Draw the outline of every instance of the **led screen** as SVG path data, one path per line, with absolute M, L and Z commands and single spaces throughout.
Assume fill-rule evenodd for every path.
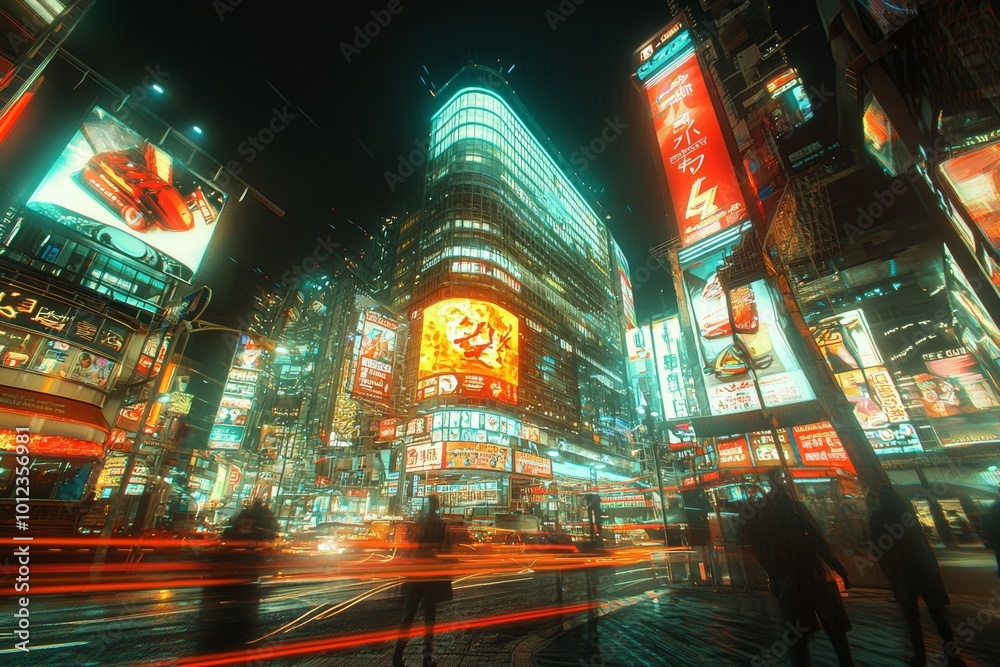
M 524 452 L 514 451 L 514 472 L 517 474 L 547 478 L 552 478 L 552 459 L 538 456 Z
M 824 356 L 830 369 L 835 373 L 840 373 L 882 365 L 882 360 L 873 339 L 862 310 L 852 310 L 836 316 L 822 319 L 817 326 L 812 328 L 813 335 Z
M 679 43 L 683 42 L 688 45 L 670 58 L 643 73 L 644 64 L 638 73 L 644 87 L 652 114 L 659 152 L 664 168 L 674 215 L 682 245 L 686 246 L 726 228 L 748 219 L 747 208 L 734 164 L 724 140 L 723 130 L 711 100 L 708 86 L 688 31 L 682 30 L 672 39 Z M 649 61 L 654 63 L 658 56 L 671 50 L 669 43 Z
M 417 472 L 441 469 L 443 457 L 443 443 L 432 443 L 428 444 L 416 445 L 406 447 L 406 459 L 405 468 L 406 472 Z
M 717 274 L 718 267 L 722 264 L 726 248 L 708 254 L 705 258 L 682 269 L 682 275 L 699 355 L 700 365 L 712 415 L 721 415 L 756 410 L 761 406 L 746 363 L 734 343 L 727 307 L 727 300 Z M 736 318 L 737 329 L 758 330 L 760 316 L 755 312 L 745 312 Z
M 397 323 L 371 311 L 365 311 L 363 318 L 363 326 L 356 355 L 354 379 L 351 393 L 354 398 L 367 399 L 386 406 L 391 403 L 391 390 Z
M 836 431 L 829 422 L 820 422 L 813 424 L 793 427 L 792 432 L 800 453 L 802 466 L 815 467 L 836 468 L 854 472 L 854 467 L 847 454 Z
M 508 447 L 485 443 L 463 442 L 445 442 L 445 469 L 467 469 L 490 470 L 512 472 L 512 450 Z
M 750 360 L 740 360 L 753 369 L 765 403 L 769 408 L 813 399 L 814 395 L 790 348 L 784 328 L 778 320 L 774 301 L 765 281 L 760 280 L 748 285 L 739 287 L 729 291 L 729 299 L 736 335 L 750 355 Z M 725 324 L 725 333 L 729 331 L 728 319 Z
M 637 326 L 636 314 L 634 298 L 632 286 L 629 276 L 629 272 L 627 260 L 618 245 L 613 241 L 614 248 L 617 265 L 622 296 L 627 329 L 631 329 Z
M 656 353 L 657 375 L 660 386 L 660 395 L 662 399 L 664 420 L 683 418 L 689 415 L 687 399 L 687 383 L 684 378 L 681 361 L 682 342 L 679 318 L 675 315 L 667 318 L 655 321 L 652 325 L 652 334 L 653 338 L 651 348 Z
M 727 438 L 717 438 L 716 444 L 719 460 L 719 469 L 751 468 L 752 464 L 750 458 L 747 440 L 744 435 L 737 435 Z
M 28 207 L 51 219 L 177 278 L 190 281 L 200 265 L 227 197 L 188 170 L 184 163 L 175 160 L 102 109 L 95 107 L 28 201 Z
M 424 309 L 418 372 L 417 400 L 438 396 L 458 395 L 492 399 L 511 404 L 517 404 L 518 370 L 518 318 L 495 304 L 467 298 L 442 300 Z
M 940 172 L 958 196 L 973 222 L 979 227 L 994 250 L 1000 251 L 1000 143 L 993 143 L 944 161 L 939 167 Z

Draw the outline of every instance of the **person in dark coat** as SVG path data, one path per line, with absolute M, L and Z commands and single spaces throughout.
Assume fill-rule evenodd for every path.
M 1000 575 L 1000 498 L 992 503 L 987 513 L 983 518 L 984 529 L 988 546 L 994 550 L 997 563 L 998 575 Z
M 967 664 L 959 655 L 945 607 L 950 603 L 935 556 L 910 502 L 898 494 L 889 483 L 883 483 L 869 495 L 870 515 L 870 541 L 880 567 L 890 585 L 894 597 L 902 606 L 908 631 L 914 652 L 909 664 L 924 666 L 927 661 L 926 651 L 917 600 L 922 597 L 943 641 L 949 667 L 961 667 Z
M 261 542 L 274 542 L 278 536 L 279 525 L 273 513 L 260 498 L 254 500 L 252 506 L 244 509 L 232 520 L 231 524 L 223 533 L 223 538 Z
M 453 599 L 452 580 L 446 576 L 433 577 L 434 570 L 443 566 L 439 555 L 450 550 L 450 538 L 448 528 L 438 515 L 437 497 L 432 495 L 426 499 L 427 506 L 425 513 L 417 525 L 415 536 L 408 536 L 408 545 L 403 555 L 408 561 L 412 579 L 403 584 L 402 593 L 404 612 L 393 656 L 393 667 L 404 666 L 403 656 L 408 640 L 408 635 L 418 608 L 422 605 L 425 627 L 422 667 L 432 667 L 437 664 L 433 657 L 433 638 L 437 603 Z
M 786 625 L 800 635 L 790 647 L 793 664 L 807 666 L 811 664 L 808 642 L 821 623 L 832 643 L 842 667 L 853 667 L 854 663 L 847 637 L 851 624 L 844 609 L 834 572 L 840 575 L 846 588 L 850 588 L 848 573 L 836 557 L 808 510 L 792 497 L 785 485 L 783 471 L 777 468 L 770 476 L 771 487 L 760 506 L 752 533 L 756 544 L 759 562 L 769 576 L 769 588 L 778 601 Z

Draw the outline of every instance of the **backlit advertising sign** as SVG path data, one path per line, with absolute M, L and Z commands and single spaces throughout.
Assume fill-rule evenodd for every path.
M 829 422 L 824 421 L 813 424 L 792 427 L 793 436 L 799 450 L 802 465 L 809 467 L 819 467 L 843 469 L 853 473 L 855 470 L 842 444 L 836 431 Z
M 183 162 L 175 160 L 99 107 L 95 107 L 30 198 L 27 205 L 31 209 L 169 275 L 190 282 L 198 268 L 213 235 L 227 196 L 190 171 Z
M 717 274 L 718 269 L 722 264 L 726 249 L 722 248 L 709 254 L 699 261 L 682 268 L 683 282 L 693 325 L 696 331 L 695 339 L 711 414 L 720 415 L 759 410 L 761 406 L 746 362 L 734 344 L 727 306 L 727 300 Z M 755 310 L 746 309 L 735 319 L 737 330 L 751 334 L 759 330 L 759 317 Z
M 259 342 L 246 335 L 240 335 L 220 401 L 220 406 L 209 435 L 209 449 L 239 450 L 242 446 L 260 375 L 263 349 Z M 262 436 L 261 443 L 265 442 Z
M 831 370 L 835 373 L 874 367 L 882 365 L 882 360 L 873 339 L 862 310 L 854 310 L 820 320 L 818 326 L 811 328 L 815 339 Z
M 781 460 L 778 450 L 775 445 L 773 432 L 768 431 L 749 432 L 748 439 L 752 458 L 756 467 L 781 467 Z M 787 429 L 779 429 L 777 432 L 782 454 L 784 455 L 785 463 L 790 466 L 797 465 L 797 459 Z
M 770 408 L 815 399 L 814 395 L 805 376 L 793 354 L 785 334 L 785 329 L 779 321 L 773 299 L 765 281 L 760 280 L 748 285 L 729 290 L 729 299 L 736 335 L 750 355 L 749 364 L 753 369 L 765 404 Z M 730 330 L 726 321 L 725 334 Z
M 860 6 L 869 16 L 886 36 L 894 32 L 917 15 L 918 0 L 857 0 Z
M 682 342 L 679 317 L 677 315 L 652 322 L 652 334 L 651 349 L 655 351 L 658 377 L 660 385 L 660 394 L 663 404 L 663 418 L 669 420 L 687 417 L 689 413 L 687 391 L 688 387 L 683 374 L 681 359 Z
M 974 356 L 964 346 L 921 355 L 927 372 L 914 375 L 913 379 L 919 389 L 921 401 L 939 439 L 944 446 L 1000 441 L 1000 430 L 996 427 L 1000 420 L 1000 396 Z
M 376 440 L 379 442 L 385 442 L 394 440 L 396 436 L 396 432 L 397 420 L 392 418 L 380 420 L 378 427 L 378 431 Z
M 747 439 L 745 435 L 737 435 L 726 438 L 716 438 L 716 448 L 719 459 L 719 469 L 752 468 Z
M 866 430 L 865 433 L 876 455 L 883 455 L 913 453 L 920 453 L 924 451 L 915 427 L 909 423 L 903 423 L 876 430 Z
M 747 208 L 732 157 L 724 140 L 723 129 L 713 105 L 708 86 L 688 29 L 671 27 L 662 33 L 658 45 L 648 44 L 640 53 L 641 64 L 636 71 L 636 78 L 647 96 L 675 218 L 682 245 L 687 246 L 720 231 L 749 219 Z
M 463 469 L 490 470 L 506 472 L 512 472 L 512 448 L 487 443 L 465 442 L 445 442 L 445 469 Z
M 635 362 L 651 358 L 651 350 L 648 344 L 650 329 L 648 325 L 642 325 L 641 327 L 629 329 L 626 334 L 626 348 L 629 362 Z M 644 365 L 638 372 L 645 372 Z
M 444 448 L 442 443 L 428 443 L 426 444 L 414 445 L 406 447 L 406 457 L 405 470 L 409 473 L 442 469 Z
M 524 452 L 518 451 L 514 451 L 514 471 L 516 474 L 527 475 L 537 477 L 552 478 L 552 459 L 538 456 Z
M 418 372 L 417 400 L 440 396 L 456 395 L 496 400 L 517 405 L 519 325 L 518 318 L 504 309 L 492 303 L 466 298 L 454 298 L 438 302 L 424 309 Z
M 989 243 L 995 251 L 1000 252 L 1000 141 L 985 146 L 979 147 L 951 158 L 941 163 L 938 168 L 941 175 L 948 183 L 959 199 L 973 222 L 982 232 Z
M 391 404 L 391 390 L 397 323 L 372 311 L 364 311 L 362 329 L 356 356 L 354 379 L 351 393 L 354 398 L 368 399 L 385 406 Z
M 626 329 L 631 329 L 637 326 L 637 322 L 634 298 L 632 286 L 629 276 L 629 270 L 627 260 L 618 245 L 613 242 L 623 302 L 624 312 L 626 323 Z

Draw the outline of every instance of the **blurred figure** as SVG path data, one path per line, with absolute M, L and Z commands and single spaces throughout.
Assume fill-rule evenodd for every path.
M 847 638 L 851 625 L 844 608 L 836 580 L 831 569 L 843 579 L 845 588 L 850 588 L 848 573 L 835 556 L 809 512 L 791 496 L 785 485 L 784 472 L 776 468 L 770 475 L 771 488 L 760 505 L 752 531 L 760 564 L 768 574 L 770 590 L 777 599 L 787 626 L 798 638 L 790 647 L 793 664 L 803 666 L 812 664 L 807 641 L 818 629 L 817 617 L 830 638 L 842 667 L 853 667 L 854 663 Z
M 422 667 L 432 667 L 438 663 L 433 657 L 433 637 L 437 603 L 453 599 L 451 577 L 443 576 L 437 579 L 415 578 L 403 584 L 402 593 L 404 612 L 393 656 L 393 667 L 404 666 L 403 656 L 408 640 L 407 636 L 419 606 L 423 606 L 425 630 Z M 437 497 L 432 495 L 426 498 L 426 511 L 416 527 L 415 535 L 406 536 L 409 546 L 405 554 L 412 573 L 425 573 L 443 565 L 438 561 L 440 554 L 450 551 L 450 537 L 446 524 L 439 518 Z
M 265 556 L 258 550 L 251 549 L 234 551 L 223 549 L 210 557 L 206 567 L 207 582 L 202 591 L 196 634 L 200 651 L 213 652 L 240 648 L 255 638 L 261 597 L 260 582 L 260 570 L 265 561 Z
M 984 515 L 983 520 L 988 546 L 994 550 L 998 569 L 998 576 L 1000 576 L 1000 498 L 992 503 L 987 513 Z
M 254 500 L 250 507 L 244 509 L 233 518 L 229 526 L 223 531 L 222 536 L 227 539 L 245 540 L 259 542 L 272 542 L 277 539 L 279 526 L 273 513 L 260 498 Z
M 910 502 L 898 494 L 887 482 L 870 493 L 870 540 L 882 553 L 878 562 L 890 585 L 895 599 L 901 603 L 915 656 L 909 659 L 910 664 L 922 666 L 928 662 L 918 606 L 918 598 L 922 597 L 944 643 L 949 667 L 960 667 L 967 664 L 958 655 L 957 646 L 948 621 L 946 607 L 950 602 L 943 583 L 938 563 Z

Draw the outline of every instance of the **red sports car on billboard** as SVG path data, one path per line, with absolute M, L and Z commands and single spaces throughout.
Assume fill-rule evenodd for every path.
M 146 232 L 156 227 L 169 231 L 188 231 L 194 227 L 194 218 L 185 200 L 178 190 L 144 165 L 136 163 L 125 152 L 107 152 L 94 155 L 81 170 L 79 177 L 81 181 L 97 199 L 119 214 L 124 222 L 132 229 L 139 232 Z

